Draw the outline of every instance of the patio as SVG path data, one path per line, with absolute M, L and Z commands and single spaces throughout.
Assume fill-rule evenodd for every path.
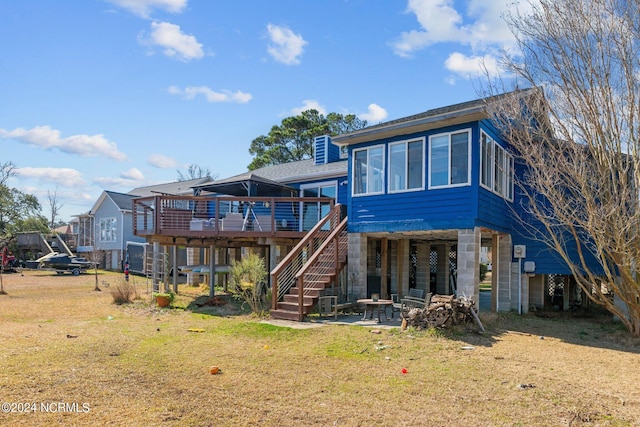
M 383 319 L 379 324 L 375 318 L 363 320 L 361 313 L 351 313 L 347 314 L 339 314 L 336 320 L 332 316 L 320 317 L 316 315 L 307 316 L 303 322 L 292 321 L 276 319 L 266 319 L 261 322 L 277 326 L 289 327 L 296 329 L 307 329 L 320 327 L 328 325 L 345 325 L 360 326 L 375 329 L 389 329 L 401 327 L 401 319 L 398 315 L 393 318 Z

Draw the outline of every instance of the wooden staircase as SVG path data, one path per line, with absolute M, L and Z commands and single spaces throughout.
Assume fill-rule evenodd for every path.
M 298 321 L 302 321 L 314 308 L 322 291 L 335 285 L 338 276 L 347 263 L 347 218 L 340 220 L 340 205 L 336 205 L 333 210 L 308 233 L 304 238 L 271 273 L 273 304 L 270 314 L 272 318 Z

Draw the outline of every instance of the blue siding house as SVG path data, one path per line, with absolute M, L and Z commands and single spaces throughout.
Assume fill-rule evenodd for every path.
M 492 254 L 492 309 L 496 311 L 514 310 L 525 312 L 531 307 L 542 308 L 549 291 L 549 276 L 568 274 L 566 266 L 528 235 L 512 213 L 520 206 L 514 186 L 514 159 L 510 152 L 508 142 L 502 139 L 486 113 L 486 103 L 491 99 L 482 99 L 436 109 L 334 137 L 333 143 L 348 151 L 348 181 L 349 277 L 354 278 L 353 290 L 362 296 L 380 292 L 384 296 L 394 293 L 405 295 L 414 287 L 441 294 L 458 293 L 479 300 L 479 260 L 482 247 Z
M 277 294 L 271 314 L 301 321 L 329 286 L 343 297 L 364 298 L 378 292 L 385 299 L 393 294 L 407 295 L 413 287 L 431 293 L 466 295 L 479 302 L 480 262 L 490 256 L 492 289 L 491 310 L 527 312 L 531 307 L 542 308 L 561 290 L 560 301 L 550 301 L 568 308 L 571 298 L 569 290 L 571 283 L 568 267 L 528 234 L 519 218 L 522 198 L 515 187 L 516 175 L 521 172 L 511 153 L 511 147 L 492 123 L 486 106 L 496 98 L 486 98 L 439 108 L 333 137 L 320 136 L 315 139 L 313 159 L 268 166 L 232 177 L 193 186 L 193 197 L 151 196 L 134 200 L 134 234 L 155 245 L 192 247 L 187 264 L 208 264 L 211 277 L 217 268 L 254 251 L 268 260 L 273 288 Z M 311 267 L 312 262 L 320 263 L 313 243 L 335 238 L 336 246 L 324 245 L 322 250 L 333 250 L 331 266 Z M 344 212 L 331 208 L 334 202 L 340 204 Z

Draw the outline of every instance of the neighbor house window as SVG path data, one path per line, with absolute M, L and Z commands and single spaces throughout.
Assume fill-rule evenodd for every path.
M 481 146 L 481 185 L 491 191 L 510 201 L 513 201 L 514 165 L 514 160 L 512 155 L 510 154 L 494 140 L 484 132 L 481 132 L 480 142 Z
M 362 195 L 379 194 L 384 192 L 384 150 L 382 145 L 359 150 L 354 150 L 353 155 L 353 195 Z
M 117 227 L 116 226 L 116 219 L 112 217 L 113 218 L 101 218 L 99 226 L 100 226 L 100 242 L 115 242 L 117 234 L 116 231 Z
M 429 188 L 467 185 L 470 183 L 470 130 L 454 132 L 436 135 L 429 137 Z
M 424 137 L 416 140 L 397 142 L 389 145 L 389 192 L 401 191 L 424 188 Z

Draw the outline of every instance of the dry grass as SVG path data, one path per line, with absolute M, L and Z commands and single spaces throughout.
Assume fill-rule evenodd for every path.
M 640 423 L 640 390 L 637 386 L 640 344 L 606 318 L 516 316 L 488 314 L 482 317 L 488 333 L 481 335 L 461 329 L 446 332 L 383 330 L 379 336 L 360 326 L 332 325 L 309 329 L 294 329 L 264 324 L 230 306 L 163 310 L 153 308 L 146 284 L 138 277 L 137 292 L 143 297 L 132 304 L 115 305 L 109 292 L 94 292 L 94 276 L 59 276 L 46 272 L 4 275 L 6 295 L 0 296 L 0 401 L 20 403 L 78 403 L 79 412 L 35 413 L 0 413 L 0 425 L 253 426 L 313 425 L 362 426 L 472 425 L 479 426 L 632 426 Z M 199 289 L 185 288 L 175 302 L 177 306 L 188 307 Z M 103 272 L 101 280 L 116 284 L 121 276 Z M 211 365 L 220 366 L 222 375 L 209 375 Z M 188 332 L 191 327 L 205 332 Z

